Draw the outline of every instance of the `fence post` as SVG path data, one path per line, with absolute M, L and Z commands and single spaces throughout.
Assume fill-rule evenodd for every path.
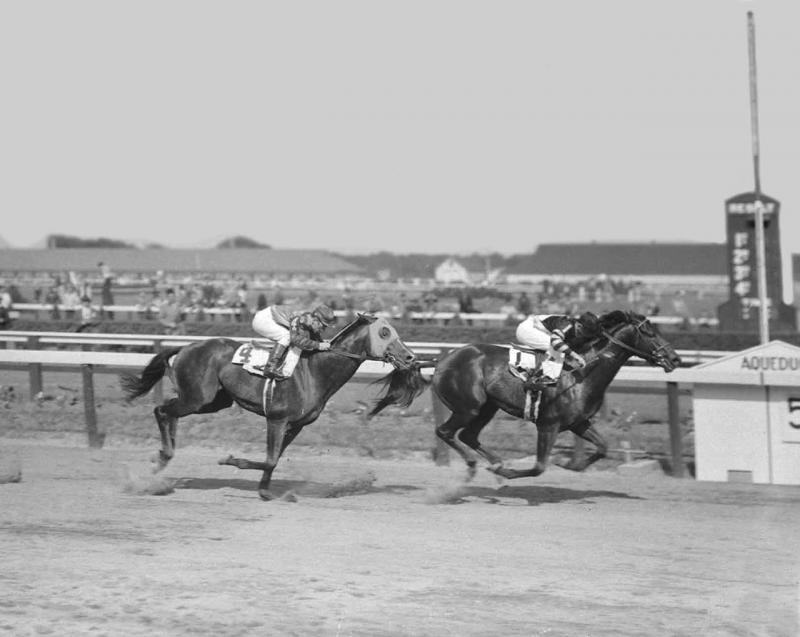
M 163 394 L 163 379 L 160 379 L 155 385 L 153 389 L 153 395 L 155 403 L 160 405 L 164 401 Z M 161 340 L 156 340 L 154 344 L 154 352 L 157 354 L 162 351 L 163 345 Z
M 432 413 L 434 422 L 434 426 L 438 426 L 446 421 L 450 417 L 450 412 L 448 409 L 436 395 L 432 388 L 430 389 L 432 408 Z M 450 461 L 449 446 L 437 436 L 435 436 L 435 447 L 433 451 L 435 463 L 440 466 L 449 465 Z
M 680 478 L 684 477 L 685 470 L 682 452 L 682 435 L 680 423 L 678 382 L 667 382 L 668 412 L 671 454 L 672 462 L 672 476 Z
M 42 371 L 42 366 L 38 363 L 33 363 L 28 366 L 29 372 L 29 377 L 30 399 L 32 400 L 43 390 Z M 32 336 L 27 338 L 27 349 L 31 350 L 38 349 L 39 343 L 39 336 Z
M 89 364 L 81 366 L 83 382 L 83 393 L 84 409 L 89 445 L 92 448 L 102 448 L 105 437 L 105 432 L 98 429 L 94 392 L 93 377 L 93 366 Z

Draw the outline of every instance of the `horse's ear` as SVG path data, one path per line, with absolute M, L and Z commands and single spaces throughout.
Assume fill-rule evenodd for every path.
M 373 323 L 378 317 L 373 314 L 363 313 L 358 313 L 357 316 L 358 320 L 363 321 L 369 324 Z
M 626 312 L 619 310 L 611 310 L 600 317 L 601 326 L 609 328 L 618 325 L 620 322 L 629 320 Z

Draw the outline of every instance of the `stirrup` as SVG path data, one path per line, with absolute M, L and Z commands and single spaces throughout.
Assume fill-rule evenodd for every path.
M 271 369 L 269 367 L 264 370 L 264 375 L 276 381 L 280 381 L 290 377 L 285 375 L 280 367 L 276 367 Z
M 554 379 L 546 376 L 539 376 L 524 382 L 523 386 L 526 391 L 541 391 L 550 387 L 554 386 L 558 383 L 558 379 Z

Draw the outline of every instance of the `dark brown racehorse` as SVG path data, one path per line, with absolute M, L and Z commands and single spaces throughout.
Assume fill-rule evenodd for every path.
M 523 417 L 525 398 L 522 382 L 508 371 L 508 347 L 484 344 L 470 344 L 452 351 L 437 362 L 432 381 L 433 391 L 452 413 L 449 419 L 437 426 L 435 434 L 462 455 L 467 464 L 470 477 L 474 475 L 478 454 L 490 463 L 490 470 L 506 478 L 536 476 L 544 472 L 559 432 L 569 430 L 593 444 L 596 450 L 582 462 L 572 462 L 566 467 L 580 471 L 607 454 L 607 444 L 590 422 L 602 405 L 606 390 L 621 367 L 632 356 L 637 356 L 670 372 L 681 363 L 674 349 L 645 317 L 631 312 L 613 311 L 600 317 L 600 331 L 587 340 L 578 327 L 570 345 L 587 360 L 587 365 L 577 373 L 563 373 L 558 384 L 543 391 L 536 420 L 537 434 L 537 461 L 531 469 L 518 470 L 503 466 L 503 459 L 479 444 L 478 435 L 500 409 L 516 417 Z M 373 415 L 389 404 L 409 404 L 421 391 L 419 369 L 395 371 L 386 378 L 386 393 L 373 410 Z
M 129 400 L 145 394 L 168 372 L 178 395 L 153 409 L 161 436 L 162 446 L 157 459 L 159 471 L 174 457 L 177 419 L 191 414 L 212 413 L 231 406 L 234 401 L 249 411 L 267 416 L 267 455 L 265 463 L 230 457 L 219 462 L 243 469 L 263 470 L 258 493 L 264 499 L 272 499 L 269 487 L 271 476 L 282 453 L 304 426 L 315 421 L 332 395 L 348 381 L 366 359 L 387 361 L 398 369 L 408 369 L 415 364 L 416 357 L 402 341 L 393 327 L 384 319 L 369 315 L 358 315 L 356 319 L 340 331 L 331 341 L 331 350 L 302 355 L 291 378 L 276 383 L 265 414 L 265 379 L 248 373 L 242 367 L 231 363 L 232 355 L 241 343 L 225 338 L 215 338 L 181 347 L 167 349 L 155 355 L 139 377 L 128 374 L 121 377 L 122 386 Z

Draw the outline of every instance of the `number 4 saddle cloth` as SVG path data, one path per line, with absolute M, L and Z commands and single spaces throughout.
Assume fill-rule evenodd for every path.
M 260 343 L 257 340 L 242 344 L 233 355 L 231 362 L 236 365 L 241 365 L 246 372 L 264 377 L 264 370 L 271 354 L 271 342 L 269 345 Z

